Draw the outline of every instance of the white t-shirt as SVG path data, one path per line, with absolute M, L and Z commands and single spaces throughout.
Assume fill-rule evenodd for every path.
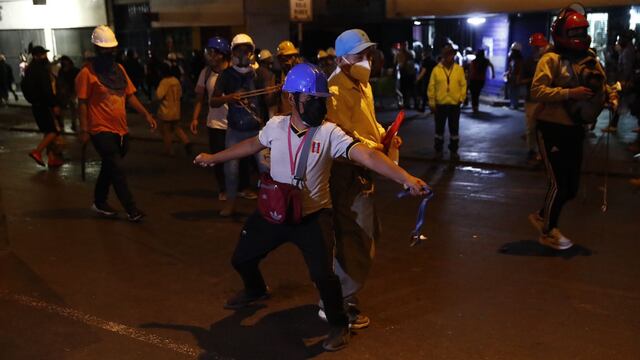
M 209 106 L 210 101 L 210 97 L 213 93 L 217 79 L 219 74 L 213 71 L 209 67 L 205 67 L 201 72 L 198 79 L 195 90 L 196 94 L 204 94 L 206 102 L 209 107 L 207 116 L 207 127 L 226 130 L 227 128 L 227 116 L 228 108 L 227 103 L 217 108 Z M 207 82 L 205 88 L 205 80 Z M 208 76 L 208 79 L 205 79 Z
M 303 198 L 303 216 L 325 208 L 331 208 L 332 206 L 329 188 L 329 180 L 333 158 L 344 157 L 348 158 L 350 149 L 357 143 L 341 129 L 333 123 L 325 121 L 315 133 L 308 158 L 304 185 L 302 190 Z M 288 133 L 291 132 L 291 152 L 294 157 L 306 131 L 298 134 L 290 126 L 290 116 L 274 116 L 267 123 L 258 136 L 260 143 L 270 149 L 270 174 L 273 179 L 282 183 L 292 184 L 294 177 L 291 173 L 291 167 L 288 143 Z M 297 167 L 297 158 L 294 168 L 294 174 Z

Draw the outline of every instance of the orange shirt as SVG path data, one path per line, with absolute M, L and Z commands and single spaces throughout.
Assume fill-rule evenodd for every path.
M 78 99 L 87 101 L 87 110 L 88 132 L 91 134 L 96 134 L 102 132 L 108 132 L 115 133 L 122 136 L 128 133 L 125 104 L 126 104 L 126 97 L 135 93 L 136 89 L 130 80 L 123 67 L 118 65 L 126 77 L 127 85 L 125 89 L 117 91 L 108 88 L 101 84 L 97 76 L 90 66 L 83 67 L 75 79 Z

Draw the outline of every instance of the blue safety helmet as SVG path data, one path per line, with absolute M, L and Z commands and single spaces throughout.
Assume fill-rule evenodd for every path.
M 219 52 L 225 55 L 230 55 L 231 51 L 229 42 L 224 38 L 219 36 L 215 36 L 211 38 L 210 38 L 207 43 L 207 48 L 212 49 L 214 49 Z
M 319 97 L 327 97 L 331 96 L 328 89 L 328 84 L 326 75 L 314 65 L 307 63 L 303 63 L 294 66 L 286 76 L 282 90 L 291 93 L 303 93 Z
M 357 29 L 351 29 L 345 31 L 336 38 L 335 44 L 335 48 L 336 56 L 342 56 L 350 54 L 356 54 L 372 46 L 376 45 L 375 43 L 371 42 L 367 34 L 363 30 Z

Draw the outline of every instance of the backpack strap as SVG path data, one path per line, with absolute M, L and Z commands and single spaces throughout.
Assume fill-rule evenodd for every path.
M 304 180 L 307 164 L 308 157 L 310 152 L 310 148 L 315 134 L 318 130 L 319 126 L 309 128 L 307 136 L 298 160 L 298 164 L 294 178 L 294 184 L 297 188 Z

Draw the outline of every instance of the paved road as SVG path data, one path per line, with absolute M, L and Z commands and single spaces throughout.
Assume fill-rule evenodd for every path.
M 244 218 L 256 204 L 243 200 L 240 217 L 225 220 L 216 215 L 223 205 L 217 199 L 212 172 L 193 167 L 185 156 L 163 157 L 159 142 L 134 141 L 127 162 L 134 195 L 149 216 L 142 224 L 96 218 L 89 210 L 98 163 L 90 161 L 87 183 L 80 181 L 77 146 L 70 146 L 68 164 L 55 172 L 39 168 L 25 156 L 39 138 L 31 132 L 0 131 L 0 209 L 5 213 L 8 249 L 0 252 L 0 359 L 301 359 L 314 357 L 325 359 L 634 359 L 640 354 L 640 266 L 637 260 L 640 196 L 622 177 L 610 178 L 609 212 L 600 212 L 602 178 L 596 175 L 584 175 L 584 193 L 566 209 L 560 227 L 579 245 L 561 254 L 536 244 L 536 234 L 527 223 L 526 214 L 540 206 L 546 181 L 542 172 L 490 166 L 453 165 L 426 161 L 404 161 L 405 166 L 434 185 L 436 196 L 428 210 L 425 231 L 429 239 L 419 247 L 410 249 L 407 235 L 413 225 L 418 199 L 395 200 L 396 184 L 380 180 L 377 199 L 385 230 L 370 281 L 362 294 L 363 308 L 372 318 L 372 327 L 355 335 L 349 348 L 336 354 L 322 353 L 320 342 L 327 328 L 316 316 L 316 295 L 297 250 L 287 244 L 270 256 L 262 267 L 275 296 L 262 307 L 234 313 L 221 309 L 225 299 L 239 289 L 240 281 L 228 262 Z

